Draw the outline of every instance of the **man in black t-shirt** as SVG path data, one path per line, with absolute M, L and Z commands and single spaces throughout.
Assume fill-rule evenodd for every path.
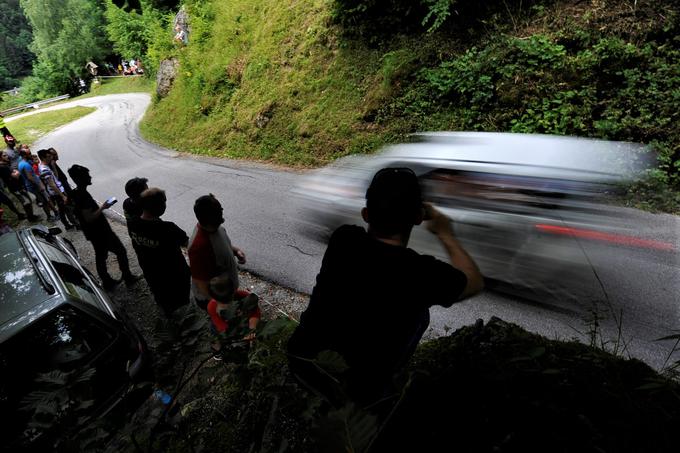
M 123 245 L 111 228 L 104 214 L 104 210 L 108 209 L 112 206 L 106 202 L 98 205 L 86 189 L 92 182 L 88 168 L 78 165 L 74 165 L 68 169 L 68 174 L 77 186 L 71 193 L 71 197 L 74 204 L 75 211 L 85 237 L 92 243 L 95 253 L 96 268 L 105 289 L 112 290 L 121 281 L 112 278 L 108 272 L 106 262 L 109 251 L 116 255 L 123 279 L 127 285 L 134 284 L 140 277 L 132 274 L 130 270 L 126 251 Z
M 142 270 L 157 303 L 164 311 L 168 315 L 181 306 L 189 303 L 191 273 L 180 248 L 187 246 L 189 238 L 186 233 L 174 223 L 160 220 L 166 209 L 166 199 L 165 192 L 157 188 L 151 188 L 142 192 L 138 202 L 143 211 L 140 217 L 128 220 L 128 230 Z
M 449 306 L 480 291 L 483 286 L 483 278 L 474 262 L 455 239 L 449 219 L 429 205 L 422 203 L 418 179 L 411 170 L 403 168 L 382 169 L 375 175 L 366 195 L 367 203 L 362 212 L 363 219 L 369 224 L 368 231 L 356 226 L 342 226 L 334 232 L 329 242 L 309 304 L 288 344 L 291 369 L 302 381 L 334 400 L 333 384 L 310 363 L 321 351 L 330 350 L 342 355 L 349 367 L 345 375 L 348 396 L 364 405 L 384 398 L 389 390 L 393 375 L 405 365 L 429 324 L 429 308 L 434 305 Z M 451 264 L 415 252 L 407 247 L 412 227 L 428 219 L 427 228 L 440 239 L 450 258 Z

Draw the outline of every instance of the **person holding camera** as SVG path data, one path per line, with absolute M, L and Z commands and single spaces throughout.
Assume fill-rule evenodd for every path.
M 87 190 L 87 186 L 91 185 L 92 181 L 88 168 L 76 164 L 68 169 L 68 174 L 77 186 L 72 192 L 71 198 L 74 204 L 76 215 L 86 238 L 92 243 L 95 253 L 96 268 L 104 288 L 111 291 L 122 281 L 112 278 L 108 271 L 106 262 L 109 252 L 115 253 L 123 279 L 128 286 L 135 283 L 142 277 L 131 274 L 126 250 L 120 240 L 111 228 L 104 214 L 105 210 L 110 208 L 117 200 L 113 197 L 98 205 Z
M 335 231 L 329 241 L 309 304 L 288 344 L 290 368 L 300 381 L 325 396 L 333 404 L 341 404 L 344 396 L 363 405 L 369 405 L 391 395 L 393 376 L 407 364 L 429 324 L 429 307 L 436 305 L 448 307 L 483 290 L 483 278 L 476 264 L 455 238 L 450 220 L 430 205 L 423 203 L 418 178 L 409 168 L 386 168 L 376 173 L 366 193 L 366 205 L 361 214 L 369 229 L 344 224 Z M 450 264 L 407 248 L 412 228 L 425 220 L 429 230 L 439 238 L 449 257 Z M 341 354 L 349 369 L 342 374 L 343 390 L 339 395 L 337 381 L 320 371 L 315 361 L 320 352 L 331 351 Z

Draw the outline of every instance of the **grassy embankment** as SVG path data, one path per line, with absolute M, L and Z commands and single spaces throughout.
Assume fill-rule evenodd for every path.
M 74 121 L 97 110 L 93 107 L 76 106 L 76 107 L 44 112 L 17 119 L 8 123 L 9 128 L 19 143 L 26 143 L 31 145 L 40 138 L 58 128 Z
M 465 16 L 465 9 L 447 26 L 434 33 L 356 35 L 334 23 L 332 0 L 285 2 L 242 0 L 230 2 L 186 2 L 193 21 L 190 46 L 174 51 L 182 67 L 170 95 L 153 103 L 140 128 L 147 138 L 167 146 L 206 155 L 271 161 L 294 166 L 319 166 L 347 154 L 373 152 L 382 144 L 401 139 L 408 133 L 420 130 L 471 130 L 527 132 L 586 136 L 651 144 L 660 158 L 651 185 L 644 187 L 650 205 L 671 211 L 680 198 L 669 189 L 679 187 L 680 145 L 677 106 L 680 101 L 678 9 L 671 1 L 607 2 L 544 1 L 530 8 L 510 1 L 510 9 L 495 9 Z

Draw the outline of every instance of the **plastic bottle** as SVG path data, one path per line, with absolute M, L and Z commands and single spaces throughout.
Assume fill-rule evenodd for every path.
M 172 396 L 169 394 L 160 389 L 156 389 L 153 393 L 154 398 L 159 401 L 163 404 L 167 406 L 168 405 L 172 402 Z

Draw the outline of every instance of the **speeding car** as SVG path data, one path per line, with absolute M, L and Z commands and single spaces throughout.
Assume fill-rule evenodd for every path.
M 634 227 L 626 224 L 624 211 L 606 201 L 646 167 L 649 153 L 644 145 L 579 138 L 524 134 L 461 132 L 417 133 L 410 142 L 389 146 L 374 156 L 349 156 L 309 175 L 293 191 L 301 200 L 309 223 L 328 232 L 343 224 L 365 225 L 359 213 L 365 204 L 365 192 L 376 170 L 387 167 L 409 167 L 419 176 L 424 198 L 452 219 L 456 236 L 476 261 L 489 284 L 533 298 L 555 297 L 579 298 L 577 290 L 591 294 L 600 291 L 591 264 L 589 253 L 608 254 L 614 246 L 666 250 L 673 246 L 639 236 Z M 422 226 L 414 228 L 409 246 L 420 252 L 447 259 L 444 249 L 433 235 Z

